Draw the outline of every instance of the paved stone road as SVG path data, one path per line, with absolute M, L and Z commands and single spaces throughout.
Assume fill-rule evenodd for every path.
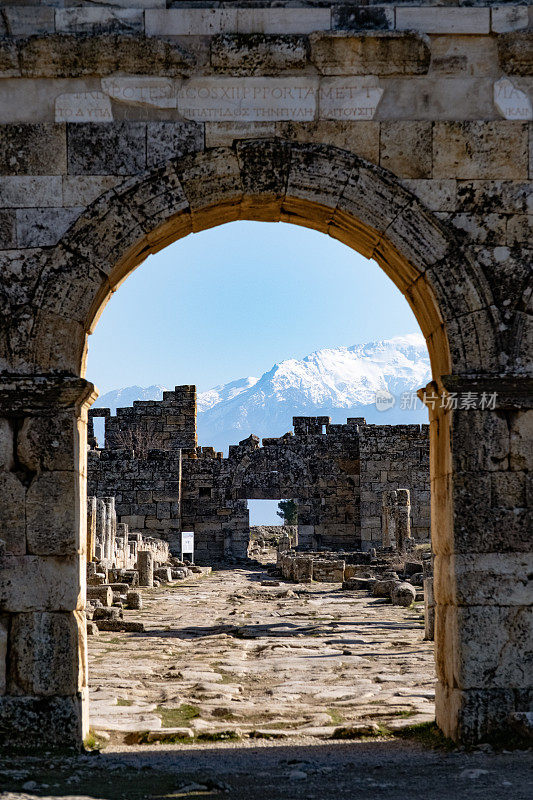
M 422 611 L 395 607 L 360 592 L 343 592 L 338 584 L 299 585 L 281 582 L 277 587 L 260 585 L 268 577 L 264 569 L 251 567 L 247 569 L 223 570 L 190 585 L 178 584 L 146 592 L 143 611 L 127 612 L 128 618 L 144 621 L 146 634 L 104 633 L 90 639 L 91 727 L 113 732 L 113 741 L 122 740 L 127 732 L 184 726 L 205 739 L 223 734 L 279 737 L 310 736 L 328 739 L 337 727 L 373 723 L 394 727 L 433 719 L 434 675 L 432 644 L 423 641 Z
M 473 752 L 441 752 L 410 741 L 379 737 L 344 741 L 329 738 L 337 727 L 382 722 L 390 728 L 433 718 L 433 647 L 424 641 L 420 615 L 412 610 L 395 608 L 360 593 L 342 593 L 338 586 L 324 584 L 261 586 L 265 573 L 252 567 L 244 570 L 221 571 L 188 586 L 180 584 L 145 593 L 145 609 L 126 615 L 146 622 L 146 634 L 103 634 L 90 640 L 93 727 L 111 732 L 103 753 L 68 757 L 51 754 L 0 756 L 0 800 L 169 800 L 173 798 L 241 800 L 403 800 L 416 797 L 422 800 L 531 800 L 531 751 L 494 752 L 486 745 Z M 126 744 L 123 740 L 144 729 L 161 736 L 162 726 L 187 727 L 196 734 L 186 744 Z M 241 732 L 239 741 L 212 741 L 228 731 Z

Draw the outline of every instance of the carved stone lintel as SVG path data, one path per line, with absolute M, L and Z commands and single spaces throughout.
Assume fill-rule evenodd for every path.
M 463 395 L 467 393 L 475 393 L 476 395 L 495 396 L 494 402 L 489 405 L 485 410 L 526 410 L 533 407 L 533 378 L 526 375 L 443 375 L 436 381 L 432 381 L 425 387 L 418 390 L 417 395 L 424 404 L 426 396 L 449 394 Z M 480 410 L 478 406 L 472 406 L 472 410 Z M 469 409 L 460 406 L 461 410 Z
M 27 413 L 53 408 L 74 408 L 92 404 L 96 400 L 97 392 L 93 384 L 81 378 L 63 375 L 15 375 L 11 374 L 0 376 L 0 414 Z

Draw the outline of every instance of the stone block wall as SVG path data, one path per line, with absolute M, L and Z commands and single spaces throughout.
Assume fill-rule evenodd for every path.
M 400 489 L 410 490 L 411 506 L 411 534 L 415 540 L 429 541 L 430 533 L 430 487 L 429 464 L 429 425 L 407 425 L 383 426 L 375 425 L 361 425 L 359 435 L 361 496 L 361 539 L 364 548 L 381 546 L 382 536 L 382 496 L 384 492 Z
M 88 451 L 88 493 L 101 497 L 113 496 L 118 520 L 144 536 L 158 537 L 169 543 L 173 551 L 179 551 L 179 537 L 181 529 L 180 516 L 180 476 L 181 464 L 180 451 L 150 451 L 145 458 L 138 458 L 133 451 L 101 449 Z
M 165 451 L 192 448 L 196 447 L 197 442 L 196 425 L 196 390 L 194 386 L 183 385 L 177 387 L 172 391 L 164 391 L 162 401 L 134 401 L 132 407 L 118 408 L 115 416 L 111 416 L 108 409 L 97 409 L 89 411 L 89 416 L 105 416 L 105 449 L 131 449 L 144 456 L 149 450 L 161 450 Z

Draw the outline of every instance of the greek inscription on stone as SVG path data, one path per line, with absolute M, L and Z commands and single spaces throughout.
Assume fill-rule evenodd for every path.
M 319 98 L 319 117 L 327 119 L 352 121 L 361 120 L 369 120 L 373 118 L 382 96 L 384 90 L 377 86 L 377 79 L 371 78 L 338 78 L 326 79 L 321 83 Z
M 158 108 L 176 108 L 176 100 L 174 82 L 170 79 L 139 76 L 120 77 L 103 78 L 101 82 L 103 91 L 116 101 L 137 106 L 148 106 Z
M 235 78 L 193 79 L 181 87 L 178 93 L 178 111 L 186 118 L 197 121 L 248 121 L 252 122 L 289 120 L 313 121 L 316 111 L 318 83 L 316 78 L 281 78 Z
M 112 121 L 113 119 L 110 100 L 108 96 L 98 91 L 93 92 L 71 93 L 59 95 L 55 101 L 55 122 L 99 122 Z
M 496 107 L 505 119 L 512 120 L 533 120 L 532 105 L 530 100 L 526 93 L 516 88 L 510 80 L 506 78 L 502 78 L 494 84 L 494 103 Z

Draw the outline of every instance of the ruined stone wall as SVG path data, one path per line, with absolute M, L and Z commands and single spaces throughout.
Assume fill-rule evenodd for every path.
M 196 447 L 197 442 L 196 425 L 196 386 L 183 385 L 175 387 L 174 391 L 164 391 L 162 401 L 134 401 L 132 407 L 118 408 L 115 416 L 105 415 L 105 449 L 131 449 L 143 455 L 150 450 L 161 450 L 165 451 Z M 97 409 L 89 411 L 89 416 L 105 414 L 106 409 Z
M 150 451 L 145 458 L 138 458 L 133 451 L 101 449 L 88 451 L 88 492 L 99 497 L 114 496 L 116 513 L 119 521 L 128 525 L 130 529 L 147 536 L 159 537 L 169 543 L 173 551 L 179 551 L 179 535 L 181 530 L 180 515 L 180 451 Z
M 430 541 L 430 488 L 429 465 L 429 425 L 396 425 L 392 426 L 362 425 L 359 430 L 361 496 L 361 540 L 364 548 L 381 546 L 382 538 L 382 492 L 398 489 L 406 489 L 410 490 L 411 512 L 411 534 L 415 540 Z

